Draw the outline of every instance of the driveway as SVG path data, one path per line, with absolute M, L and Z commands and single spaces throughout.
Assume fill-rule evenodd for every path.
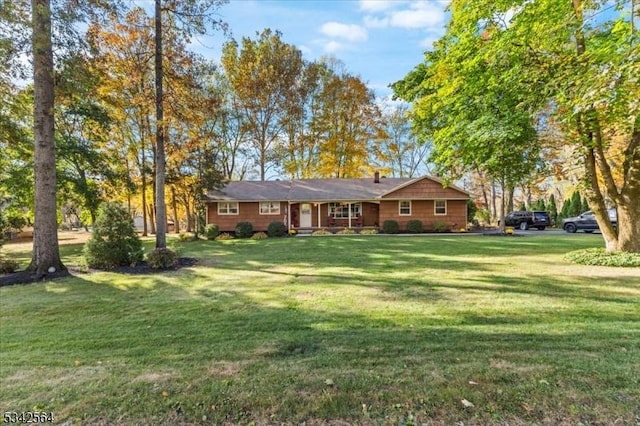
M 536 229 L 532 229 L 524 231 L 516 229 L 514 232 L 518 235 L 550 235 L 548 236 L 554 235 L 556 236 L 561 235 L 582 237 L 587 236 L 596 236 L 601 237 L 601 233 L 598 231 L 594 231 L 596 232 L 590 234 L 582 231 L 579 231 L 574 234 L 568 233 L 566 231 L 558 229 L 546 229 L 542 231 Z

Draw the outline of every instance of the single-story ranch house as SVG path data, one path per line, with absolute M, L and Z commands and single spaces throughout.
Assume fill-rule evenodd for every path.
M 446 186 L 437 178 L 425 176 L 417 178 L 380 178 L 377 172 L 374 178 L 354 179 L 308 179 L 285 181 L 233 181 L 218 190 L 212 190 L 207 193 L 205 200 L 207 204 L 207 224 L 217 224 L 221 231 L 234 231 L 238 222 L 247 221 L 251 223 L 255 231 L 266 231 L 270 222 L 281 221 L 291 230 L 345 227 L 343 228 L 381 227 L 385 220 L 397 220 L 401 230 L 405 230 L 409 220 L 421 220 L 425 230 L 433 229 L 434 222 L 442 222 L 451 230 L 467 227 L 467 201 L 470 197 L 466 191 L 451 185 Z

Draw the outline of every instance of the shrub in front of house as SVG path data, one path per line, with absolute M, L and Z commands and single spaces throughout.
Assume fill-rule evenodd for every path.
M 234 239 L 233 235 L 232 235 L 228 233 L 221 233 L 214 239 L 217 241 L 221 241 L 230 240 Z
M 438 233 L 442 233 L 450 231 L 448 226 L 445 222 L 441 221 L 434 221 L 432 225 L 432 228 L 434 232 Z
M 271 222 L 268 226 L 267 233 L 269 237 L 282 237 L 286 235 L 287 235 L 287 228 L 283 222 L 277 221 L 273 221 L 275 222 Z
M 386 220 L 383 222 L 382 231 L 386 234 L 395 234 L 399 233 L 399 225 L 397 221 L 393 220 Z
M 352 235 L 356 234 L 356 230 L 350 228 L 346 228 L 336 232 L 336 234 L 341 235 Z
M 414 234 L 424 233 L 424 230 L 422 221 L 418 220 L 411 220 L 409 221 L 408 221 L 406 226 L 407 232 Z
M 237 238 L 250 238 L 253 234 L 253 227 L 251 223 L 246 221 L 243 221 L 238 223 L 235 228 L 235 234 Z
M 264 232 L 258 232 L 254 234 L 253 234 L 251 238 L 253 240 L 263 240 L 269 238 L 269 236 Z
M 204 230 L 204 234 L 207 240 L 215 240 L 216 238 L 220 233 L 219 226 L 215 224 L 210 224 L 206 226 Z
M 150 267 L 154 269 L 168 269 L 173 268 L 178 265 L 179 258 L 178 253 L 168 248 L 158 248 L 148 253 L 147 258 L 147 262 Z
M 195 241 L 195 236 L 192 234 L 184 232 L 180 232 L 179 235 L 179 239 L 181 242 L 194 241 Z
M 374 228 L 365 228 L 360 230 L 360 235 L 374 235 L 378 234 L 378 230 Z
M 143 252 L 141 240 L 136 234 L 133 222 L 127 210 L 119 204 L 107 202 L 102 204 L 99 208 L 90 239 L 86 242 L 83 252 L 88 266 L 93 268 L 108 269 L 123 265 L 133 265 L 143 260 Z
M 333 235 L 331 231 L 324 229 L 318 229 L 312 233 L 312 236 L 320 236 Z

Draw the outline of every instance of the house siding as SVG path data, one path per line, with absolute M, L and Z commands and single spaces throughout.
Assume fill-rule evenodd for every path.
M 327 195 L 334 195 L 340 200 L 351 199 L 355 201 L 359 198 L 351 198 L 360 184 L 363 189 L 362 199 L 367 201 L 361 201 L 362 206 L 361 210 L 363 221 L 356 226 L 381 227 L 385 220 L 396 220 L 404 231 L 409 220 L 421 220 L 426 231 L 433 230 L 434 222 L 444 222 L 450 230 L 458 229 L 466 226 L 467 218 L 466 202 L 469 197 L 466 192 L 455 188 L 444 188 L 439 181 L 427 177 L 414 180 L 385 181 L 399 189 L 392 190 L 390 186 L 381 184 L 379 191 L 373 191 L 374 185 L 368 185 L 367 181 L 344 180 L 350 191 L 345 194 L 333 179 L 330 185 L 312 180 L 298 182 L 297 190 L 308 193 L 309 197 L 318 196 L 317 199 L 308 201 L 312 205 L 311 228 L 325 228 L 330 226 Z M 207 223 L 217 224 L 222 232 L 233 232 L 238 222 L 247 221 L 251 223 L 255 231 L 266 231 L 270 223 L 276 221 L 287 223 L 289 215 L 287 209 L 290 204 L 286 201 L 280 201 L 280 213 L 276 215 L 260 215 L 259 210 L 259 201 L 239 202 L 239 215 L 217 215 L 218 202 L 213 199 L 207 205 Z M 305 203 L 300 198 L 292 197 L 297 200 L 291 203 L 291 226 L 300 228 L 300 204 Z M 236 191 L 240 197 L 239 190 L 247 186 L 245 196 L 256 201 L 261 198 L 250 198 L 262 183 L 249 182 Z M 435 215 L 435 200 L 447 200 L 447 211 L 445 215 Z M 399 215 L 399 200 L 411 201 L 411 215 Z M 337 219 L 332 226 L 339 227 L 348 227 L 348 220 Z M 274 184 L 270 182 L 267 189 L 283 191 L 282 183 Z M 315 195 L 312 184 L 317 184 L 324 190 Z M 265 197 L 285 196 L 272 194 Z M 225 196 L 225 200 L 230 200 L 225 193 L 220 193 Z
M 380 227 L 387 220 L 394 220 L 398 222 L 401 231 L 405 231 L 410 220 L 421 220 L 426 231 L 433 230 L 433 223 L 437 221 L 445 223 L 450 230 L 458 229 L 466 226 L 467 220 L 467 213 L 466 200 L 447 200 L 447 211 L 446 215 L 435 215 L 435 204 L 434 200 L 411 200 L 411 215 L 399 215 L 399 200 L 386 200 L 381 202 L 380 207 Z
M 425 178 L 383 196 L 383 199 L 441 199 L 462 198 L 467 199 L 468 195 L 453 188 L 443 188 L 442 184 L 427 178 Z
M 247 221 L 252 224 L 254 231 L 267 231 L 269 223 L 276 221 L 282 221 L 286 222 L 288 202 L 280 202 L 280 213 L 272 215 L 261 215 L 259 212 L 259 202 L 239 202 L 239 214 L 235 215 L 218 215 L 217 202 L 211 202 L 207 204 L 207 224 L 214 224 L 218 225 L 221 232 L 234 232 L 236 226 L 238 222 Z

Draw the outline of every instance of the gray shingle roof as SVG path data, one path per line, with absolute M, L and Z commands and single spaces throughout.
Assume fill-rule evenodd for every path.
M 212 190 L 207 193 L 206 199 L 210 201 L 320 201 L 328 200 L 333 201 L 352 201 L 377 199 L 386 194 L 413 181 L 421 180 L 423 176 L 419 178 L 381 178 L 379 183 L 375 183 L 373 178 L 349 179 L 309 179 L 286 181 L 236 181 L 230 182 L 220 190 Z M 432 179 L 438 183 L 437 179 Z

